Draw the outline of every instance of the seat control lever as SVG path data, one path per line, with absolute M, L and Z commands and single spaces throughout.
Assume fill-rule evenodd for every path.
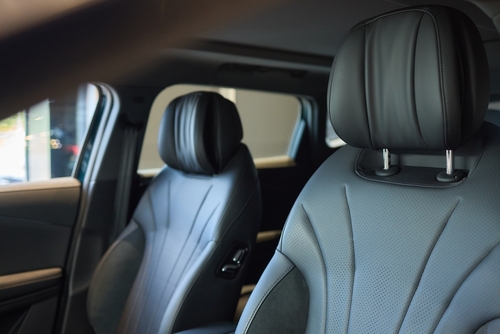
M 219 268 L 218 273 L 219 276 L 229 279 L 234 278 L 238 273 L 244 262 L 247 253 L 249 249 L 247 245 L 243 245 L 239 244 L 240 245 L 233 245 L 233 246 L 228 253 L 225 259 Z
M 247 251 L 246 247 L 245 249 L 238 249 L 236 253 L 234 255 L 232 261 L 239 264 L 242 260 Z

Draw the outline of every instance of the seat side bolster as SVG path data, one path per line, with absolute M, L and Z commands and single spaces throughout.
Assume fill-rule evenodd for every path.
M 236 331 L 236 333 L 275 333 L 279 332 L 294 333 L 304 333 L 307 324 L 309 300 L 309 294 L 306 282 L 302 274 L 288 258 L 278 251 L 277 251 L 263 274 L 251 296 L 244 310 Z
M 217 321 L 232 321 L 249 262 L 254 246 L 259 224 L 261 219 L 261 202 L 260 187 L 250 154 L 246 147 L 243 143 L 224 171 L 213 181 L 214 187 L 210 194 L 210 200 L 214 201 L 221 209 L 220 218 L 214 220 L 202 231 L 203 237 L 199 240 L 211 240 L 205 247 L 198 242 L 198 246 L 202 252 L 195 261 L 189 264 L 189 269 L 181 278 L 161 317 L 160 332 L 176 332 Z M 236 245 L 246 245 L 248 252 L 236 276 L 232 278 L 226 278 L 219 275 L 219 268 L 228 256 L 228 252 Z M 224 188 L 218 187 L 225 184 L 232 185 Z
M 116 332 L 120 318 L 133 283 L 137 275 L 142 259 L 144 252 L 144 235 L 142 230 L 136 223 L 132 221 L 108 250 L 97 267 L 92 278 L 88 295 L 87 310 L 90 321 L 96 333 L 112 333 Z

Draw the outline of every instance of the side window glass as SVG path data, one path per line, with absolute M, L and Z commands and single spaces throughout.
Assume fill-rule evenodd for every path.
M 77 92 L 60 98 L 49 98 L 11 116 L 0 121 L 0 184 L 47 180 L 53 178 L 70 176 L 72 171 L 82 143 L 95 111 L 99 98 L 99 91 L 93 84 L 86 84 L 80 86 Z
M 195 91 L 211 91 L 216 92 L 235 103 L 239 112 L 243 127 L 244 137 L 242 141 L 248 146 L 258 168 L 289 167 L 294 165 L 296 147 L 295 143 L 299 140 L 304 127 L 301 121 L 301 103 L 297 97 L 290 95 L 240 89 L 208 86 L 189 85 L 174 85 L 165 89 L 158 95 L 153 104 L 147 126 L 139 163 L 139 174 L 153 174 L 164 165 L 158 153 L 157 148 L 158 129 L 162 115 L 168 104 L 177 97 Z

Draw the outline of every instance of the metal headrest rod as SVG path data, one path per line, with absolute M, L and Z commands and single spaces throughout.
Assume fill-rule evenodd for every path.
M 383 169 L 385 170 L 389 170 L 390 168 L 390 153 L 388 149 L 383 149 L 383 159 L 384 165 Z
M 374 173 L 378 176 L 386 177 L 391 176 L 397 174 L 400 170 L 401 169 L 397 166 L 391 166 L 390 156 L 390 152 L 389 149 L 384 149 L 382 150 L 383 156 L 383 168 L 381 169 L 377 169 Z
M 451 175 L 453 174 L 454 170 L 454 151 L 452 150 L 446 150 L 446 174 Z
M 466 173 L 460 170 L 455 170 L 455 155 L 453 150 L 446 150 L 445 154 L 446 156 L 446 170 L 438 174 L 437 179 L 439 182 L 450 183 L 459 181 L 465 177 Z

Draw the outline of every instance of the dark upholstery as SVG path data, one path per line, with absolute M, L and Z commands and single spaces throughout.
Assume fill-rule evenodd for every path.
M 308 182 L 291 210 L 275 254 L 251 296 L 235 333 L 289 333 L 277 329 L 306 315 L 305 330 L 289 331 L 311 333 L 489 333 L 498 331 L 500 314 L 500 185 L 500 128 L 482 120 L 488 104 L 488 74 L 484 69 L 485 61 L 477 32 L 464 15 L 450 8 L 430 6 L 403 10 L 366 21 L 350 31 L 339 51 L 332 70 L 330 93 L 330 113 L 336 131 L 348 144 L 329 157 Z M 468 173 L 466 179 L 443 186 L 419 181 L 430 174 L 433 181 L 445 165 L 444 151 L 432 151 L 458 147 L 461 153 L 460 164 Z M 382 164 L 382 153 L 373 148 L 398 148 L 397 155 L 402 170 L 399 174 L 371 179 L 360 174 L 361 163 L 377 165 L 371 157 L 380 156 L 378 167 Z M 306 292 L 309 296 L 308 310 L 286 317 L 284 311 L 274 312 L 278 299 L 286 300 L 285 309 L 299 308 Z M 302 275 L 306 287 L 296 284 L 285 292 L 278 289 L 294 270 Z M 440 154 L 442 163 L 441 168 L 435 162 Z M 468 40 L 467 36 L 478 36 L 478 41 Z
M 261 217 L 261 201 L 259 184 L 254 164 L 247 147 L 241 143 L 241 125 L 234 105 L 217 94 L 199 92 L 178 98 L 168 107 L 163 121 L 159 147 L 162 156 L 169 164 L 152 181 L 139 203 L 128 226 L 104 256 L 94 275 L 89 292 L 88 311 L 90 321 L 97 333 L 171 333 L 218 321 L 232 321 L 247 266 L 246 261 L 233 279 L 223 277 L 218 273 L 234 246 L 253 248 Z
M 172 168 L 193 173 L 210 174 L 219 173 L 229 161 L 240 144 L 243 134 L 242 126 L 238 113 L 234 104 L 217 93 L 201 92 L 195 92 L 176 99 L 169 104 L 161 121 L 158 142 L 159 153 L 164 162 Z
M 114 333 L 117 329 L 120 318 L 129 293 L 134 281 L 142 261 L 144 250 L 144 236 L 142 229 L 138 228 L 137 223 L 131 222 L 120 236 L 119 241 L 114 243 L 108 250 L 96 269 L 89 292 L 88 315 L 89 315 L 97 333 Z
M 333 65 L 330 83 L 329 107 L 332 123 L 337 134 L 351 146 L 378 149 L 429 149 L 433 150 L 456 149 L 470 139 L 482 123 L 489 100 L 489 73 L 488 64 L 481 38 L 473 22 L 462 13 L 452 8 L 440 7 L 421 7 L 386 14 L 363 22 L 354 27 L 344 39 Z

